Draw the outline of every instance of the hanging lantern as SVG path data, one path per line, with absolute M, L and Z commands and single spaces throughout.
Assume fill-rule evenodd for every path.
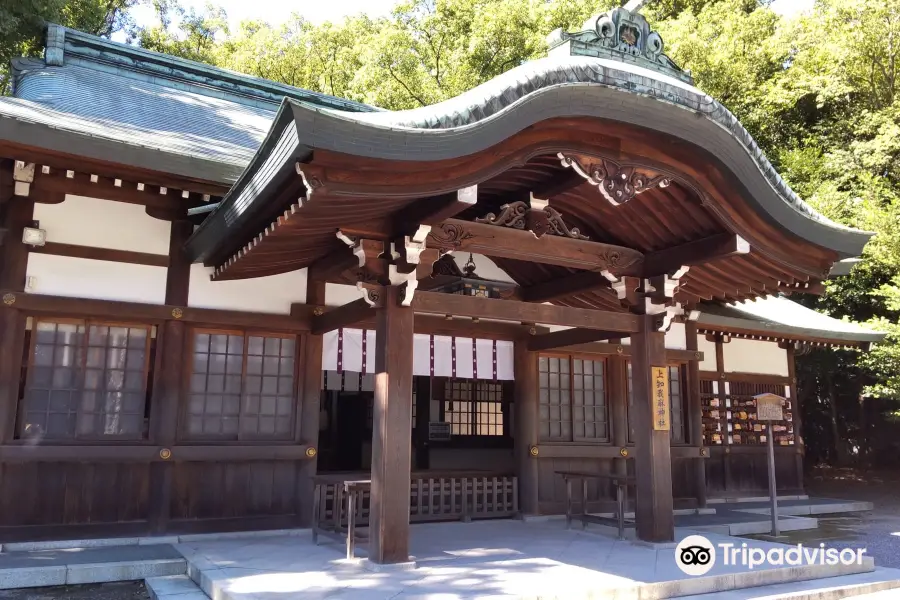
M 442 282 L 433 290 L 439 292 L 486 298 L 502 298 L 515 288 L 515 284 L 491 280 L 480 277 L 476 274 L 476 267 L 473 256 L 470 252 L 469 257 L 462 270 L 458 266 L 450 253 L 443 255 L 440 260 L 435 263 L 434 270 L 434 277 Z

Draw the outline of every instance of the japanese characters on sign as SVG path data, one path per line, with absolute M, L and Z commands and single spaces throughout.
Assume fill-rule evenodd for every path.
M 651 389 L 651 395 L 653 426 L 653 430 L 666 431 L 670 430 L 670 412 L 668 371 L 666 367 L 657 367 L 655 366 L 651 368 L 651 376 L 652 380 Z
M 757 420 L 762 421 L 784 421 L 783 406 L 785 398 L 774 394 L 768 393 L 755 396 L 757 413 Z

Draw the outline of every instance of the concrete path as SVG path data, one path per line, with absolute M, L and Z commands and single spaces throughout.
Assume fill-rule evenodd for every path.
M 0 589 L 9 589 L 106 582 L 140 580 L 148 577 L 179 574 L 185 574 L 186 562 L 183 556 L 170 545 L 163 545 L 107 547 L 94 548 L 0 553 Z
M 430 598 L 446 600 L 494 597 L 639 600 L 668 598 L 696 594 L 722 593 L 743 586 L 770 585 L 816 579 L 815 586 L 824 578 L 874 571 L 871 559 L 852 567 L 819 565 L 781 568 L 762 566 L 750 571 L 746 566 L 717 563 L 711 572 L 701 577 L 688 577 L 676 566 L 673 546 L 653 548 L 577 530 L 566 530 L 560 522 L 530 523 L 510 520 L 462 523 L 443 523 L 412 526 L 411 550 L 418 566 L 414 570 L 373 572 L 342 559 L 343 546 L 331 542 L 317 547 L 309 539 L 280 537 L 188 543 L 176 546 L 189 561 L 188 574 L 208 596 L 217 600 L 272 600 L 332 598 L 359 600 Z M 744 540 L 709 534 L 709 541 L 741 544 Z M 784 546 L 763 542 L 752 542 L 765 550 Z M 895 578 L 900 586 L 900 571 Z M 692 532 L 680 531 L 682 537 Z

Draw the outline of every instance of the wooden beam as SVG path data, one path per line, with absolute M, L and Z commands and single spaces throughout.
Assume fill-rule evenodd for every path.
M 595 329 L 628 334 L 638 331 L 639 319 L 632 314 L 587 309 L 528 303 L 509 300 L 492 299 L 434 292 L 423 292 L 417 291 L 414 296 L 412 306 L 416 313 L 443 315 L 513 321 Z
M 31 314 L 67 315 L 73 317 L 100 317 L 116 319 L 158 322 L 173 320 L 180 320 L 205 324 L 277 330 L 288 332 L 309 332 L 310 319 L 306 312 L 301 312 L 295 316 L 225 310 L 193 308 L 189 307 L 79 298 L 74 298 L 0 290 L 0 298 L 11 293 L 13 301 L 12 307 Z M 7 309 L 7 305 L 0 305 L 0 311 Z
M 205 203 L 202 193 L 188 191 L 187 199 L 182 195 L 186 190 L 89 174 L 78 171 L 69 171 L 52 168 L 50 174 L 36 173 L 33 185 L 36 201 L 41 202 L 42 198 L 46 198 L 53 202 L 58 200 L 60 194 L 67 194 L 97 198 L 107 200 L 140 205 L 160 209 L 183 209 L 192 203 L 197 205 Z M 218 200 L 210 196 L 210 201 Z
M 95 260 L 163 267 L 169 266 L 169 256 L 165 255 L 94 247 L 64 243 L 46 242 L 44 246 L 35 246 L 29 250 L 35 253 Z
M 580 271 L 567 276 L 520 288 L 519 293 L 523 301 L 532 302 L 549 302 L 564 297 L 587 292 L 603 287 L 609 287 L 610 281 L 599 272 L 591 271 Z
M 434 225 L 454 216 L 476 204 L 478 196 L 478 189 L 476 184 L 445 195 L 420 200 L 399 211 L 392 219 L 394 235 L 408 234 L 415 230 L 420 224 Z
M 342 327 L 353 326 L 364 320 L 373 318 L 375 315 L 375 309 L 367 303 L 365 299 L 361 298 L 357 300 L 329 310 L 322 315 L 314 317 L 311 324 L 311 333 L 314 335 L 322 335 L 328 332 Z
M 710 261 L 749 253 L 751 247 L 742 237 L 732 234 L 722 234 L 712 236 L 678 246 L 645 254 L 640 276 L 646 278 L 672 273 L 683 266 L 702 264 Z M 637 275 L 639 273 L 628 273 Z
M 377 309 L 375 385 L 374 395 L 371 483 L 369 526 L 370 535 L 369 560 L 378 564 L 404 563 L 409 561 L 409 526 L 411 466 L 410 434 L 412 422 L 413 348 L 414 314 L 411 308 L 400 306 L 401 292 L 396 286 L 383 287 L 382 306 Z
M 615 332 L 592 329 L 573 328 L 531 337 L 528 341 L 528 350 L 533 352 L 544 351 L 569 345 L 596 342 L 621 337 L 621 332 Z
M 487 256 L 562 266 L 577 269 L 598 271 L 609 270 L 614 273 L 622 273 L 640 263 L 643 257 L 639 251 L 615 245 L 549 235 L 537 239 L 532 232 L 500 226 L 449 219 L 432 229 L 427 239 L 427 247 L 444 251 L 472 252 Z

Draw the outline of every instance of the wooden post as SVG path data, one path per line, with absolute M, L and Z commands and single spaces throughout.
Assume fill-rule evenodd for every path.
M 416 419 L 415 426 L 416 469 L 430 469 L 430 454 L 428 425 L 430 420 L 431 398 L 431 387 L 432 379 L 428 377 L 416 377 L 414 383 L 416 390 Z
M 722 334 L 716 334 L 715 339 L 717 374 L 718 395 L 720 403 L 720 414 L 724 414 L 724 409 L 727 395 L 725 390 L 726 378 L 724 367 L 724 338 Z M 724 437 L 723 442 L 724 449 L 723 464 L 723 490 L 727 496 L 729 490 L 734 488 L 731 466 L 730 455 L 730 438 L 726 426 L 722 432 Z
M 514 345 L 515 399 L 514 415 L 515 435 L 514 441 L 519 491 L 519 501 L 520 513 L 524 515 L 534 515 L 539 513 L 538 479 L 538 458 L 531 455 L 531 447 L 536 447 L 539 441 L 538 430 L 538 354 L 527 350 L 527 340 L 517 340 Z
M 625 358 L 618 356 L 612 356 L 607 360 L 608 370 L 607 378 L 609 389 L 609 396 L 611 404 L 612 434 L 612 440 L 615 447 L 622 448 L 628 444 L 627 386 L 627 364 Z M 627 458 L 617 456 L 614 460 L 614 471 L 616 475 L 627 475 Z
M 23 354 L 25 327 L 25 316 L 19 311 L 0 304 L 0 356 L 5 357 L 0 364 L 0 443 L 8 443 L 15 438 L 16 419 L 19 397 L 21 362 Z
M 183 384 L 183 375 L 185 362 L 186 328 L 183 322 L 171 320 L 164 323 L 159 331 L 156 363 L 157 368 L 153 394 L 151 399 L 150 438 L 153 443 L 170 449 L 177 439 L 178 415 Z M 171 225 L 165 300 L 167 305 L 187 306 L 189 294 L 190 263 L 183 250 L 184 245 L 194 229 L 190 221 L 173 221 Z M 175 464 L 170 462 L 155 462 L 150 465 L 149 526 L 151 533 L 162 534 L 168 529 Z
M 2 229 L 6 229 L 0 249 L 0 289 L 15 292 L 23 292 L 25 288 L 29 249 L 22 241 L 23 229 L 32 224 L 34 211 L 34 199 L 12 195 L 12 166 L 4 161 L 2 179 L 0 205 L 6 203 Z M 15 436 L 15 432 L 25 335 L 25 315 L 4 301 L 0 313 L 0 356 L 4 357 L 0 364 L 0 443 L 10 442 Z
M 687 365 L 687 379 L 689 442 L 698 449 L 704 446 L 699 367 L 699 360 L 690 360 Z M 699 508 L 707 507 L 706 473 L 706 460 L 698 457 L 692 460 L 692 468 L 694 475 L 694 489 Z M 687 322 L 685 326 L 686 340 L 686 350 L 698 352 L 698 339 L 697 326 L 695 322 Z
M 409 558 L 409 508 L 411 477 L 411 427 L 413 368 L 413 346 L 414 316 L 412 308 L 400 306 L 401 290 L 393 286 L 384 286 L 381 295 L 381 304 L 376 313 L 376 361 L 373 430 L 369 560 L 378 564 L 407 562 Z
M 321 335 L 304 334 L 302 346 L 297 415 L 299 420 L 296 430 L 295 441 L 318 449 L 320 403 L 322 394 L 322 357 L 323 339 Z M 301 461 L 298 466 L 297 503 L 298 524 L 302 527 L 311 527 L 313 516 L 314 487 L 313 480 L 317 470 L 317 456 L 311 456 Z M 307 280 L 306 305 L 325 307 L 325 281 Z
M 637 497 L 636 502 L 636 526 L 638 539 L 649 542 L 674 542 L 674 511 L 670 441 L 670 432 L 666 430 L 655 430 L 653 422 L 654 416 L 652 395 L 653 389 L 652 367 L 666 367 L 665 333 L 657 330 L 659 316 L 642 315 L 640 325 L 640 332 L 632 336 L 632 371 L 635 423 Z

